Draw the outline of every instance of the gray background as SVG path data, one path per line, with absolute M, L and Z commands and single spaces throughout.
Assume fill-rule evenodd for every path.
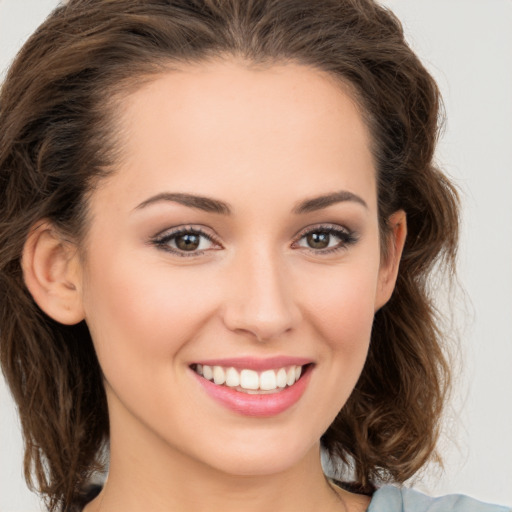
M 432 494 L 462 492 L 480 499 L 512 505 L 512 371 L 512 14 L 512 0 L 383 0 L 403 21 L 409 41 L 436 77 L 443 91 L 448 118 L 447 127 L 438 151 L 438 160 L 462 190 L 464 213 L 463 237 L 460 258 L 460 279 L 469 298 L 454 305 L 455 321 L 461 332 L 461 360 L 465 370 L 455 378 L 456 392 L 445 422 L 445 432 L 440 445 L 445 461 L 444 473 L 430 467 L 415 483 L 416 487 Z M 15 410 L 4 382 L 0 377 L 0 512 L 34 512 L 40 509 L 37 498 L 26 490 L 21 474 L 22 445 Z M 58 2 L 54 0 L 0 0 L 0 72 L 6 68 L 23 42 Z

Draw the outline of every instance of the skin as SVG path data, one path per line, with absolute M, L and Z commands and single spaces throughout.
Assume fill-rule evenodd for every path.
M 90 225 L 85 246 L 77 254 L 47 225 L 29 239 L 23 260 L 27 284 L 43 309 L 66 324 L 86 318 L 104 375 L 111 423 L 111 457 L 109 477 L 102 494 L 87 507 L 85 512 L 191 510 L 197 511 L 366 510 L 368 500 L 330 486 L 320 467 L 319 439 L 348 398 L 365 363 L 374 313 L 388 300 L 393 289 L 405 235 L 405 215 L 398 211 L 390 220 L 389 259 L 382 261 L 378 225 L 376 184 L 369 135 L 355 101 L 333 79 L 317 70 L 293 64 L 261 68 L 230 60 L 179 68 L 157 78 L 123 100 L 119 129 L 123 139 L 122 159 L 113 175 L 103 181 L 90 198 Z M 222 406 L 205 393 L 188 366 L 204 359 L 248 356 L 262 358 L 278 355 L 305 357 L 314 362 L 309 384 L 300 400 L 285 412 L 266 419 L 243 416 Z M 177 227 L 202 229 L 201 251 L 181 252 L 154 242 L 156 237 Z M 210 212 L 164 199 L 139 206 L 162 193 L 195 194 L 228 203 L 230 215 Z M 301 214 L 294 211 L 302 201 L 344 190 L 357 197 Z M 326 226 L 352 235 L 352 242 L 328 233 L 329 249 L 310 248 L 306 233 L 325 233 Z

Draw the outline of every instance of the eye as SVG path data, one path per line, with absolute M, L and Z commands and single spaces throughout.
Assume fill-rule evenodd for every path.
M 157 247 L 182 256 L 192 256 L 199 255 L 206 251 L 220 248 L 220 244 L 215 241 L 211 235 L 205 233 L 201 230 L 197 228 L 180 228 L 182 229 L 169 230 L 156 236 L 152 241 Z
M 320 253 L 328 253 L 344 249 L 353 244 L 357 241 L 357 237 L 353 232 L 341 227 L 329 226 L 321 226 L 313 228 L 301 233 L 295 245 L 301 247 Z

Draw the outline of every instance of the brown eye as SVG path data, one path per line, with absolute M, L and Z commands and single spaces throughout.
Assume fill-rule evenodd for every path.
M 166 232 L 156 237 L 152 242 L 159 248 L 166 250 L 179 256 L 190 256 L 201 255 L 205 251 L 222 248 L 213 240 L 211 235 L 207 234 L 195 229 L 180 229 Z
M 320 255 L 322 254 L 326 255 L 338 251 L 344 250 L 358 241 L 358 237 L 354 232 L 340 226 L 330 226 L 320 226 L 316 228 L 311 228 L 309 231 L 303 232 L 302 236 L 294 243 L 294 247 L 300 247 L 315 252 Z
M 177 248 L 183 251 L 193 251 L 198 249 L 200 245 L 201 239 L 200 235 L 192 233 L 185 233 L 187 234 L 182 234 L 175 237 L 175 243 Z
M 311 232 L 306 237 L 306 241 L 309 248 L 316 249 L 324 249 L 329 247 L 330 240 L 331 236 L 330 233 L 324 232 Z

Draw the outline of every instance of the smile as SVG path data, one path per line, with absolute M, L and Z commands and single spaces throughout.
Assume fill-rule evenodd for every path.
M 198 362 L 190 365 L 191 374 L 196 380 L 207 396 L 220 405 L 238 414 L 253 417 L 270 417 L 283 413 L 294 406 L 299 401 L 309 385 L 315 364 L 310 360 L 304 358 L 284 357 L 280 356 L 263 360 L 251 358 L 220 359 Z
M 200 364 L 196 364 L 191 367 L 197 374 L 219 386 L 224 386 L 235 389 L 237 391 L 250 394 L 265 394 L 276 393 L 290 386 L 293 386 L 299 379 L 302 373 L 303 369 L 302 365 L 292 365 L 279 368 L 271 369 L 259 372 L 253 369 L 204 365 Z

